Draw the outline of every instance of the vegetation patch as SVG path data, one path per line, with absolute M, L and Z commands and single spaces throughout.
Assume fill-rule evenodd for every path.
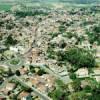
M 68 94 L 69 94 L 66 88 L 66 86 L 61 80 L 57 80 L 56 82 L 57 86 L 55 89 L 48 94 L 53 100 L 68 100 Z
M 17 40 L 15 39 L 13 39 L 12 35 L 9 35 L 6 40 L 5 42 L 5 46 L 6 44 L 8 46 L 17 44 Z
M 40 75 L 46 74 L 45 70 L 44 70 L 39 67 L 31 66 L 30 64 L 30 72 L 33 73 L 37 73 L 35 74 L 42 76 Z
M 40 15 L 44 16 L 48 15 L 48 13 L 40 11 L 36 10 L 38 11 L 31 12 L 33 11 L 17 11 L 16 10 L 15 15 L 20 17 L 33 16 Z
M 20 61 L 19 59 L 14 59 L 10 61 L 10 64 L 14 65 L 18 65 Z
M 94 42 L 97 42 L 99 46 L 100 44 L 100 26 L 94 26 L 93 29 L 92 33 L 91 31 L 90 33 L 89 31 L 85 33 L 89 36 L 89 40 L 92 45 Z
M 75 69 L 81 68 L 82 67 L 86 67 L 91 68 L 95 66 L 95 59 L 93 55 L 88 51 L 84 49 L 80 48 L 72 47 L 74 48 L 70 48 L 64 52 L 58 52 L 57 54 L 59 62 L 60 61 L 67 61 L 71 63 L 73 66 L 74 64 Z
M 13 6 L 9 4 L 0 4 L 0 10 L 9 11 L 10 11 L 11 8 Z

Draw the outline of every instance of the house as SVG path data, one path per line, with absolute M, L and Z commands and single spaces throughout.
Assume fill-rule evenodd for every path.
M 88 84 L 89 84 L 87 80 L 82 80 L 81 83 L 81 88 L 86 88 L 84 87 L 88 86 Z
M 26 67 L 22 68 L 19 69 L 21 75 L 27 74 L 28 72 L 28 68 Z
M 15 88 L 16 84 L 14 83 L 7 83 L 6 88 L 5 86 L 5 90 L 11 91 Z
M 75 91 L 74 90 L 71 84 L 68 84 L 68 88 L 71 93 Z
M 9 46 L 11 47 L 10 48 L 9 47 L 10 51 L 18 52 L 18 48 L 16 47 Z
M 94 75 L 96 76 L 94 76 L 97 82 L 100 82 L 100 69 L 94 69 L 93 72 L 94 70 Z
M 76 76 L 80 78 L 87 77 L 88 77 L 88 69 L 86 68 L 81 68 L 76 71 Z
M 31 95 L 31 94 L 25 91 L 24 91 L 19 94 L 17 99 L 20 100 L 32 100 Z
M 96 52 L 96 57 L 99 58 L 100 58 L 100 46 L 98 46 Z
M 45 93 L 47 93 L 47 89 L 49 89 L 43 84 L 38 84 L 37 88 L 40 92 Z
M 4 96 L 0 96 L 0 100 L 6 100 L 6 97 Z
M 40 76 L 36 75 L 34 78 L 30 78 L 29 80 L 32 84 L 33 85 L 36 87 L 40 82 L 41 80 Z
M 13 58 L 11 57 L 14 56 L 14 51 L 7 50 L 4 52 L 4 56 L 8 58 L 9 59 Z
M 5 95 L 6 95 L 15 88 L 16 84 L 14 83 L 7 83 L 5 87 L 1 88 L 0 91 L 1 92 Z M 1 98 L 0 100 L 2 100 Z
M 9 71 L 9 67 L 5 65 L 0 65 L 0 72 L 4 72 L 2 71 L 7 72 Z
M 8 48 L 0 44 L 0 53 L 7 49 Z
M 91 45 L 88 40 L 86 40 L 82 42 L 81 45 L 84 49 L 85 48 L 90 49 Z

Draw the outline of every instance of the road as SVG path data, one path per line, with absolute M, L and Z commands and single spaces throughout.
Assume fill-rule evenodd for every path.
M 20 78 L 15 75 L 15 76 L 12 77 L 12 79 L 16 80 L 18 83 L 25 87 L 30 88 L 33 92 L 44 100 L 53 100 L 50 98 L 46 95 L 45 94 L 40 92 L 35 88 L 28 85 L 20 79 Z

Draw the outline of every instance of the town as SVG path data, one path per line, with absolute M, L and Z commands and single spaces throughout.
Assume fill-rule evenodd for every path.
M 23 4 L 19 4 L 13 5 L 9 11 L 0 11 L 0 100 L 99 100 L 100 98 L 100 5 L 84 6 L 72 6 L 67 8 L 63 5 L 56 5 L 56 4 L 51 7 L 39 7 L 41 6 L 34 7 L 30 7 Z

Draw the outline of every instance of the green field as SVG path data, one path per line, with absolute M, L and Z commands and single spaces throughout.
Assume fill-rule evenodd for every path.
M 55 1 L 57 0 L 53 0 L 56 2 L 48 2 L 49 1 L 41 2 L 43 1 L 39 2 L 34 2 L 34 0 L 33 1 L 31 0 L 26 0 L 28 1 L 24 0 L 12 0 L 12 2 L 9 2 L 5 0 L 0 0 L 0 12 L 1 10 L 8 11 L 9 11 L 13 5 L 19 4 L 18 5 L 20 4 L 25 5 L 29 7 L 44 7 L 53 8 L 58 7 L 58 5 L 63 7 L 61 8 L 75 7 L 89 7 L 95 5 L 95 3 L 87 4 L 89 3 L 86 4 L 81 3 L 83 4 L 71 3 L 65 2 L 67 3 L 63 2 L 57 2 Z
M 3 11 L 1 10 L 8 11 L 11 9 L 12 5 L 8 4 L 0 4 L 0 10 Z

